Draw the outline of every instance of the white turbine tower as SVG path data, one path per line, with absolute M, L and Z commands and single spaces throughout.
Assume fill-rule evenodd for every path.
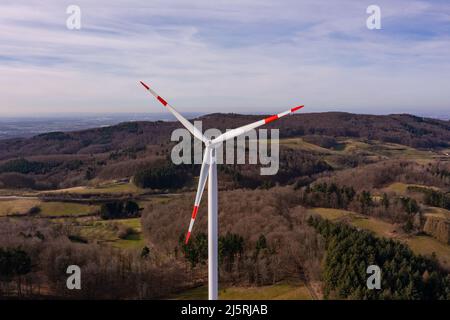
M 208 179 L 208 286 L 208 294 L 209 300 L 218 300 L 218 189 L 217 176 L 216 149 L 223 142 L 236 137 L 249 131 L 301 109 L 303 105 L 292 108 L 289 110 L 241 127 L 228 131 L 216 138 L 211 140 L 205 137 L 202 133 L 180 114 L 165 100 L 147 85 L 141 81 L 142 85 L 161 103 L 181 122 L 188 131 L 205 144 L 206 148 L 204 152 L 203 161 L 200 173 L 198 186 L 191 218 L 190 223 L 185 242 L 187 244 L 189 240 L 196 217 L 201 199 L 207 181 Z

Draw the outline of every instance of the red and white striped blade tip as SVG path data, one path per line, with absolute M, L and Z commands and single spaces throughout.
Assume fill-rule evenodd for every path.
M 191 232 L 188 232 L 186 235 L 185 244 L 187 245 L 188 244 Z
M 294 112 L 304 107 L 304 105 L 300 105 L 300 106 L 295 107 L 291 109 L 291 112 Z
M 198 211 L 198 205 L 194 205 L 191 217 L 191 221 L 192 221 L 188 231 L 186 235 L 185 245 L 186 244 L 187 244 L 189 240 L 192 229 L 193 223 L 195 221 Z
M 149 88 L 150 87 L 143 82 L 141 80 L 140 82 L 148 91 Z

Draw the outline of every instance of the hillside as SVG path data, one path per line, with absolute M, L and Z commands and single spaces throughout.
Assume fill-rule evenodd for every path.
M 177 122 L 130 122 L 108 127 L 72 132 L 55 132 L 43 134 L 30 138 L 0 140 L 0 187 L 8 188 L 24 187 L 34 189 L 51 189 L 81 185 L 133 176 L 137 170 L 167 158 L 174 143 L 169 141 L 172 131 L 180 126 Z M 294 115 L 286 118 L 277 124 L 271 124 L 267 128 L 280 128 L 282 159 L 300 159 L 301 164 L 281 161 L 285 165 L 278 177 L 280 183 L 293 182 L 291 177 L 307 176 L 329 170 L 353 167 L 358 165 L 391 158 L 396 152 L 405 155 L 409 154 L 414 158 L 420 153 L 420 158 L 430 158 L 445 155 L 450 139 L 450 122 L 407 115 L 380 116 L 330 112 L 328 113 L 309 113 Z M 261 116 L 229 114 L 211 114 L 197 119 L 203 121 L 203 130 L 216 127 L 222 131 L 259 120 Z M 246 186 L 257 185 L 263 182 L 254 177 L 246 180 Z M 255 171 L 254 166 L 247 167 L 237 168 L 240 173 L 246 175 L 245 171 Z
M 276 299 L 365 298 L 445 299 L 444 288 L 450 287 L 448 272 L 450 268 L 449 222 L 450 212 L 450 133 L 448 122 L 403 115 L 373 116 L 338 113 L 292 115 L 280 123 L 280 168 L 275 176 L 260 176 L 259 165 L 219 165 L 219 225 L 221 296 L 229 298 Z M 191 243 L 186 247 L 183 240 L 189 220 L 200 166 L 173 166 L 168 158 L 174 144 L 170 139 L 171 132 L 179 126 L 173 122 L 129 122 L 110 127 L 73 132 L 48 133 L 31 138 L 0 141 L 0 241 L 7 255 L 20 255 L 33 267 L 24 271 L 27 282 L 21 281 L 22 273 L 15 275 L 10 283 L 0 281 L 8 290 L 0 294 L 13 297 L 26 292 L 40 296 L 51 295 L 68 298 L 202 298 L 207 281 L 206 259 L 207 205 L 203 198 Z M 377 253 L 390 253 L 376 262 L 390 267 L 388 283 L 402 282 L 401 290 L 394 292 L 390 289 L 379 295 L 368 294 L 364 285 L 366 255 L 348 255 L 341 263 L 332 263 L 327 257 L 340 256 L 340 251 L 362 252 L 368 249 L 364 242 L 377 243 Z M 232 128 L 262 118 L 258 116 L 214 114 L 202 117 L 204 127 Z M 80 293 L 66 293 L 64 264 L 68 261 L 82 266 L 87 290 Z M 334 228 L 346 241 L 336 247 L 327 242 L 329 228 Z M 359 280 L 340 275 L 337 284 L 327 274 L 332 271 L 344 275 L 340 270 L 357 270 Z M 320 217 L 330 222 L 311 223 L 312 217 Z M 435 288 L 429 286 L 428 277 L 440 284 Z M 414 272 L 402 266 L 414 263 Z
M 405 114 L 399 115 L 365 115 L 335 112 L 325 113 L 307 113 L 293 115 L 284 119 L 282 123 L 269 124 L 266 128 L 280 128 L 282 137 L 314 135 L 368 139 L 402 144 L 417 148 L 429 148 L 448 147 L 450 139 L 450 121 L 446 121 L 419 117 Z M 114 126 L 66 133 L 56 132 L 43 134 L 30 138 L 0 140 L 0 160 L 21 156 L 78 154 L 85 155 L 108 152 L 114 150 L 139 147 L 164 143 L 170 140 L 170 135 L 173 130 L 180 127 L 180 123 L 157 121 L 155 122 L 136 122 L 124 123 Z M 202 120 L 204 129 L 215 128 L 222 130 L 231 129 L 260 119 L 264 116 L 258 116 L 231 114 L 211 114 L 193 120 Z

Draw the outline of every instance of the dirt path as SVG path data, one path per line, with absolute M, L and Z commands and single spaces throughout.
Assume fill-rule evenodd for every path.
M 0 196 L 0 200 L 20 200 L 25 199 L 34 200 L 38 200 L 39 198 L 35 196 Z
M 299 275 L 299 277 L 305 285 L 309 292 L 313 300 L 320 300 L 320 299 L 307 277 L 303 269 L 304 268 L 300 268 Z

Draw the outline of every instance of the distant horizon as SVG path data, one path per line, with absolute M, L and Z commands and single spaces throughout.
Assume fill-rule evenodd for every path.
M 23 114 L 10 117 L 0 116 L 0 140 L 12 138 L 26 138 L 50 132 L 68 132 L 92 129 L 113 126 L 117 125 L 121 123 L 143 121 L 147 122 L 158 121 L 173 122 L 177 120 L 169 113 L 151 113 L 147 112 L 143 113 L 135 112 L 127 113 L 123 112 L 117 113 L 89 113 L 83 112 L 80 113 L 41 114 L 37 116 Z M 450 121 L 448 114 L 437 115 L 413 114 L 409 113 L 383 114 L 352 113 L 344 112 L 350 114 L 363 115 L 387 116 L 392 115 L 407 114 L 415 116 L 446 121 Z M 186 118 L 191 119 L 200 118 L 217 112 L 207 113 L 197 113 L 189 112 L 183 114 Z M 327 111 L 325 112 L 302 112 L 305 114 L 317 113 L 318 114 L 338 112 L 343 111 Z M 248 114 L 231 112 L 227 114 L 253 115 L 258 116 L 258 114 Z M 262 118 L 265 115 L 260 114 Z
M 4 114 L 0 113 L 0 121 L 3 119 L 40 119 L 63 118 L 86 117 L 111 117 L 130 116 L 134 115 L 138 116 L 157 117 L 173 119 L 175 121 L 174 117 L 163 109 L 161 112 L 64 112 L 60 113 L 42 112 L 38 115 L 32 115 L 25 113 L 6 113 Z M 437 111 L 417 113 L 409 112 L 392 112 L 388 113 L 384 112 L 375 113 L 367 112 L 357 112 L 337 110 L 332 109 L 324 111 L 312 111 L 305 108 L 302 113 L 322 113 L 337 112 L 353 114 L 368 115 L 380 115 L 378 116 L 386 115 L 407 114 L 421 117 L 434 118 L 442 120 L 450 120 L 450 113 L 444 110 L 442 111 Z M 202 112 L 184 112 L 180 110 L 178 111 L 187 117 L 196 117 L 219 113 L 220 114 L 260 115 L 266 115 L 270 113 L 242 112 L 227 112 L 223 110 L 222 111 Z M 274 114 L 281 110 L 274 109 Z

